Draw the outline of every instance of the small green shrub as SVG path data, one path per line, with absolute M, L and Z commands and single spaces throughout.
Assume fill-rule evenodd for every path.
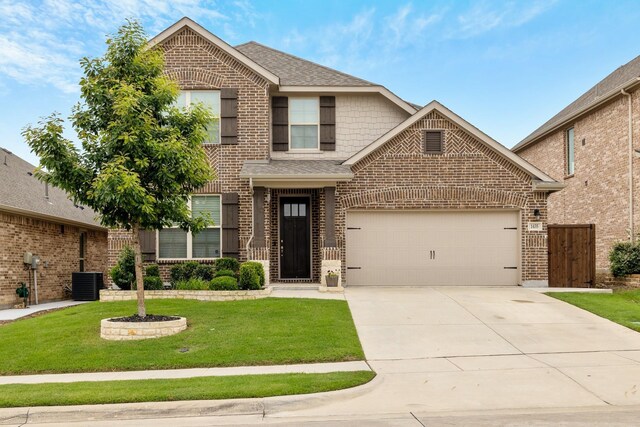
M 151 264 L 146 267 L 145 272 L 145 276 L 152 277 L 160 277 L 160 273 L 159 266 L 156 264 Z
M 247 290 L 256 290 L 261 288 L 260 283 L 260 278 L 255 268 L 247 263 L 243 263 L 240 267 L 239 274 L 239 285 L 240 289 Z
M 617 242 L 612 248 L 609 254 L 610 268 L 612 274 L 616 277 L 624 276 L 624 275 L 640 273 L 640 245 L 629 242 Z
M 157 276 L 147 276 L 143 278 L 144 282 L 144 289 L 147 290 L 162 290 L 163 288 L 163 283 L 161 278 Z
M 205 264 L 201 264 L 196 268 L 195 273 L 195 277 L 197 277 L 202 279 L 208 281 L 212 280 L 214 277 L 215 269 L 213 265 Z
M 118 258 L 116 265 L 111 269 L 110 274 L 112 281 L 121 289 L 126 290 L 130 290 L 135 282 L 135 255 L 133 249 L 127 246 L 123 249 Z
M 217 272 L 216 270 L 214 277 L 231 277 L 236 278 L 236 274 L 234 271 L 230 270 L 218 270 Z
M 180 290 L 209 290 L 209 282 L 199 278 L 190 278 L 192 279 L 178 281 L 175 285 L 175 289 Z
M 220 258 L 216 259 L 215 264 L 215 270 L 231 270 L 238 273 L 240 265 L 238 260 L 234 258 Z
M 260 288 L 264 287 L 265 283 L 265 273 L 263 265 L 259 262 L 253 261 L 248 261 L 244 263 L 241 265 L 246 265 L 254 269 L 258 275 Z
M 237 280 L 233 277 L 225 276 L 221 276 L 215 278 L 210 281 L 209 290 L 238 290 L 238 285 Z

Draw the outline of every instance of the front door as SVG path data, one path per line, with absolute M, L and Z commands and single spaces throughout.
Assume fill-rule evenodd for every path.
M 310 279 L 311 275 L 311 263 L 310 208 L 309 197 L 282 197 L 280 200 L 280 275 L 282 279 Z

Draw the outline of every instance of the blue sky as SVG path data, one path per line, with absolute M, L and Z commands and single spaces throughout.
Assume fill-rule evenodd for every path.
M 609 73 L 640 54 L 640 1 L 539 0 L 521 1 L 380 1 L 331 0 L 273 1 L 126 0 L 73 2 L 68 0 L 24 1 L 0 0 L 0 145 L 33 162 L 37 161 L 19 135 L 23 127 L 56 110 L 66 116 L 78 98 L 79 57 L 100 55 L 103 51 L 105 35 L 111 33 L 128 17 L 140 19 L 151 37 L 183 16 L 190 17 L 232 45 L 254 40 L 383 85 L 405 99 L 422 105 L 436 99 L 508 147 L 512 146 Z

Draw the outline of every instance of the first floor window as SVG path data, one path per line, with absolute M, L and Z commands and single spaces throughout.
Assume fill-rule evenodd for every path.
M 199 259 L 216 258 L 221 256 L 221 229 L 220 225 L 221 211 L 220 195 L 193 195 L 190 201 L 191 213 L 193 217 L 197 217 L 203 214 L 208 214 L 213 222 L 212 225 L 196 234 L 188 232 L 176 227 L 168 228 L 159 231 L 159 258 L 166 259 Z
M 319 98 L 315 97 L 309 98 L 289 98 L 290 149 L 319 149 Z
M 177 101 L 177 106 L 181 108 L 187 108 L 194 104 L 199 103 L 203 104 L 213 115 L 212 121 L 207 126 L 207 136 L 203 142 L 213 144 L 220 144 L 220 118 L 221 110 L 220 91 L 216 90 L 193 90 L 191 91 L 181 91 L 178 96 Z

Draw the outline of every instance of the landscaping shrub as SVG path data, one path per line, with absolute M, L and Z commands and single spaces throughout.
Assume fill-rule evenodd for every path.
M 234 277 L 226 276 L 222 276 L 214 278 L 210 282 L 209 289 L 218 291 L 219 290 L 238 290 L 238 286 L 237 281 Z
M 175 289 L 180 290 L 209 290 L 209 282 L 199 278 L 190 278 L 192 279 L 178 281 L 175 285 Z
M 164 288 L 163 283 L 161 278 L 157 276 L 145 276 L 143 280 L 144 282 L 144 289 L 147 290 L 161 290 Z M 135 283 L 133 287 L 134 288 L 136 288 Z
M 230 270 L 218 270 L 217 272 L 216 270 L 214 277 L 231 277 L 236 278 L 236 274 L 234 271 Z
M 190 261 L 178 264 L 177 264 L 172 267 L 170 271 L 170 279 L 173 286 L 178 282 L 183 281 L 187 281 L 193 278 L 199 278 L 209 282 L 214 276 L 214 266 L 203 264 L 195 261 Z
M 258 275 L 260 288 L 264 287 L 265 281 L 265 274 L 263 265 L 259 262 L 253 261 L 248 261 L 244 263 L 241 265 L 246 265 L 254 269 Z
M 214 277 L 215 269 L 213 265 L 205 264 L 200 264 L 196 269 L 195 273 L 195 277 L 201 278 L 201 279 L 209 281 L 213 279 Z
M 239 274 L 239 285 L 240 289 L 247 290 L 257 290 L 261 288 L 260 283 L 260 278 L 255 268 L 247 263 L 243 263 L 240 267 Z
M 160 277 L 160 273 L 159 266 L 156 264 L 151 264 L 146 267 L 145 272 L 145 276 L 150 277 Z
M 617 242 L 612 248 L 609 254 L 610 268 L 612 274 L 616 277 L 632 274 L 640 273 L 640 245 L 629 242 Z
M 121 289 L 126 290 L 130 290 L 135 282 L 135 255 L 133 249 L 127 246 L 123 249 L 118 258 L 116 265 L 111 269 L 110 274 L 112 281 Z
M 215 269 L 218 270 L 230 270 L 238 273 L 240 265 L 238 260 L 234 258 L 220 258 L 215 260 Z

